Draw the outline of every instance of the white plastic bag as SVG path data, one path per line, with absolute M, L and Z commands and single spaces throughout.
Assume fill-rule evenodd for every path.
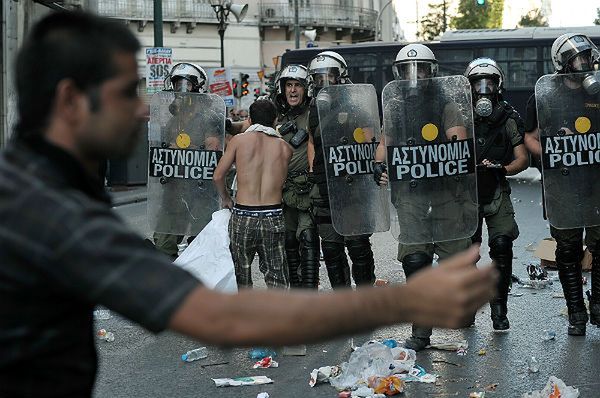
M 212 213 L 212 219 L 176 260 L 175 264 L 188 271 L 202 282 L 208 288 L 228 293 L 237 293 L 237 285 L 233 262 L 229 247 L 230 242 L 228 232 L 228 225 L 231 214 L 228 208 Z
M 561 380 L 554 376 L 550 376 L 549 380 L 543 390 L 530 392 L 522 395 L 522 398 L 549 398 L 553 397 L 562 398 L 577 398 L 580 394 L 578 389 L 568 386 Z

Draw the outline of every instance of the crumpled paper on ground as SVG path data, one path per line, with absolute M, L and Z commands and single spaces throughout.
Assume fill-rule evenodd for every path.
M 539 391 L 535 391 L 523 394 L 521 398 L 579 398 L 579 390 L 575 388 L 566 385 L 563 381 L 559 379 L 554 376 L 550 376 L 549 380 L 543 390 Z
M 261 368 L 276 368 L 280 365 L 270 356 L 262 359 L 256 362 L 253 366 L 254 369 Z
M 273 380 L 265 376 L 253 376 L 249 377 L 227 378 L 212 379 L 215 383 L 217 387 L 236 386 L 260 385 L 273 383 Z
M 448 341 L 444 341 L 438 340 L 436 341 L 432 341 L 430 345 L 427 348 L 449 351 L 456 351 L 460 349 L 468 350 L 469 345 L 466 340 Z
M 314 387 L 316 384 L 329 382 L 330 378 L 338 376 L 342 369 L 338 366 L 325 366 L 319 368 L 312 371 L 310 376 L 309 385 L 310 387 Z
M 233 262 L 229 247 L 230 242 L 229 238 L 228 227 L 231 212 L 227 209 L 223 209 L 212 214 L 212 219 L 175 261 L 174 264 L 186 270 L 201 281 L 205 287 L 211 289 L 228 293 L 237 293 L 237 284 Z
M 421 366 L 415 365 L 408 373 L 396 374 L 400 379 L 406 382 L 435 383 L 438 376 L 434 374 L 427 373 Z

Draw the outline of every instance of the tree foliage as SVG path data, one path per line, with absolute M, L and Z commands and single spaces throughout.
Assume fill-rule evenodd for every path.
M 547 27 L 549 26 L 548 22 L 546 18 L 542 13 L 540 9 L 533 9 L 526 14 L 522 16 L 518 24 L 519 27 Z
M 594 21 L 595 26 L 596 25 L 600 25 L 600 8 L 597 8 L 597 17 Z
M 417 34 L 420 39 L 428 41 L 433 40 L 440 35 L 447 29 L 449 17 L 447 14 L 447 10 L 449 6 L 450 0 L 437 2 L 428 4 L 429 10 L 428 14 L 421 20 L 421 25 L 418 33 Z
M 450 24 L 452 28 L 459 29 L 475 29 L 498 28 L 502 28 L 502 19 L 504 7 L 504 0 L 486 0 L 485 5 L 484 6 L 478 5 L 475 0 L 460 0 L 458 8 L 458 12 L 456 16 L 451 18 Z

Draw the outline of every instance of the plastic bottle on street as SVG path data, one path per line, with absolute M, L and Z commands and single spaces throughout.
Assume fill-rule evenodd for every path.
M 274 357 L 278 355 L 275 351 L 265 348 L 254 348 L 249 351 L 248 355 L 250 359 L 255 360 L 260 360 L 267 357 Z
M 186 362 L 190 362 L 201 359 L 204 359 L 208 357 L 207 348 L 205 347 L 201 347 L 187 352 L 181 356 L 181 359 Z
M 97 320 L 107 320 L 112 318 L 112 316 L 110 310 L 95 310 L 93 313 L 94 319 Z
M 529 372 L 534 373 L 540 372 L 539 371 L 539 364 L 535 357 L 533 355 L 528 361 L 528 368 Z
M 556 338 L 556 334 L 554 331 L 548 330 L 544 330 L 541 336 L 542 341 L 548 341 L 553 340 Z

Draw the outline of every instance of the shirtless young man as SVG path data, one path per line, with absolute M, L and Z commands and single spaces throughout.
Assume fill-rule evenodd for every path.
M 269 288 L 289 288 L 289 278 L 285 255 L 285 227 L 282 208 L 282 191 L 293 150 L 273 128 L 277 115 L 276 107 L 269 100 L 259 100 L 250 105 L 250 117 L 251 125 L 244 133 L 234 136 L 230 141 L 215 171 L 213 179 L 222 198 L 224 206 L 231 209 L 233 213 L 229 224 L 230 246 L 235 267 L 237 283 L 239 287 L 252 287 L 251 266 L 255 253 L 259 253 L 259 266 Z M 234 162 L 237 170 L 237 189 L 235 205 L 225 187 L 225 175 Z

